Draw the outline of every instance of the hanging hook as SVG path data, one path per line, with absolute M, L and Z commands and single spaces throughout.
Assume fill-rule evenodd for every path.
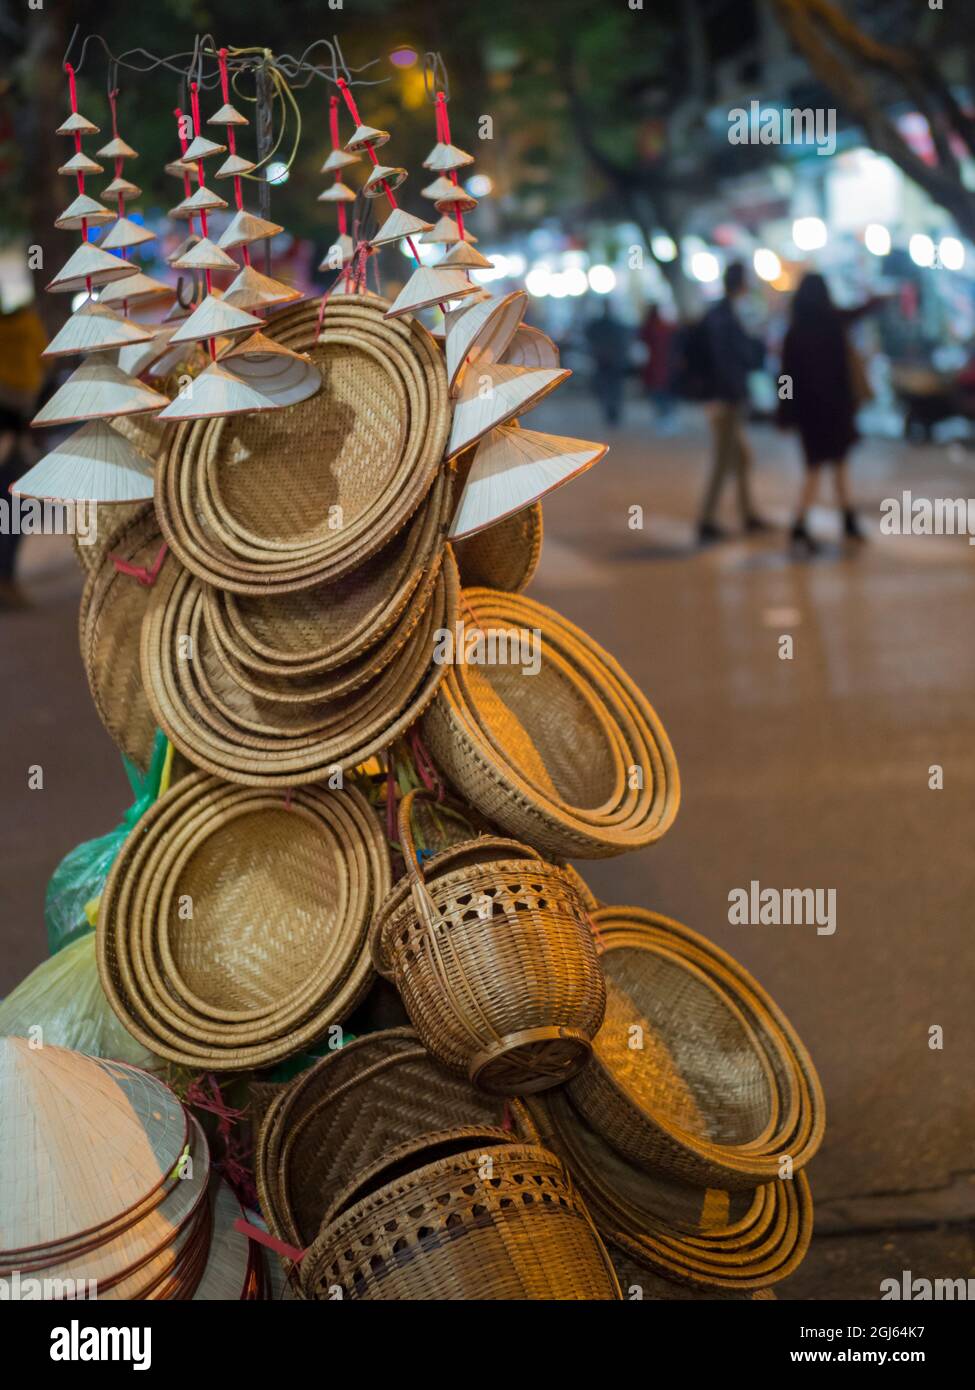
M 428 101 L 432 104 L 436 103 L 438 92 L 443 92 L 446 101 L 450 101 L 450 91 L 449 80 L 445 64 L 439 52 L 429 52 L 424 54 L 423 75 L 425 93 Z

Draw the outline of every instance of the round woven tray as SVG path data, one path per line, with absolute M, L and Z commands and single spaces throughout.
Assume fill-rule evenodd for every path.
M 542 504 L 537 502 L 493 526 L 453 544 L 464 588 L 481 587 L 510 592 L 520 592 L 526 589 L 536 571 L 541 555 L 543 535 Z
M 599 1133 L 632 1162 L 691 1182 L 728 1188 L 747 1187 L 778 1178 L 783 1157 L 790 1157 L 793 1172 L 804 1166 L 817 1150 L 825 1127 L 822 1091 L 807 1052 L 781 1012 L 740 965 L 703 938 L 666 918 L 638 909 L 606 908 L 591 914 L 607 979 L 607 1019 L 595 1041 L 593 1063 L 567 1089 L 573 1103 Z M 642 1048 L 633 1048 L 633 1028 L 639 1028 Z

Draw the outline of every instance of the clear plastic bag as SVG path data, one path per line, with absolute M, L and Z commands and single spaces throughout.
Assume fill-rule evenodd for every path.
M 93 930 L 97 912 L 97 903 L 114 861 L 128 835 L 148 808 L 167 787 L 171 760 L 171 747 L 164 733 L 157 730 L 149 768 L 145 775 L 123 755 L 123 761 L 135 799 L 117 827 L 99 838 L 82 843 L 69 852 L 57 867 L 49 882 L 45 899 L 45 920 L 49 950 L 52 955 Z

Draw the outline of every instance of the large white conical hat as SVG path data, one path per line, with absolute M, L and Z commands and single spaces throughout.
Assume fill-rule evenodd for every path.
M 450 143 L 438 142 L 423 162 L 423 167 L 435 172 L 446 172 L 474 163 L 473 156 Z
M 407 212 L 402 208 L 398 207 L 392 210 L 376 234 L 369 238 L 371 246 L 384 245 L 401 239 L 407 236 L 416 236 L 432 228 L 432 224 Z
M 467 269 L 489 269 L 493 268 L 492 262 L 467 241 L 463 240 L 455 244 L 439 264 L 443 266 L 458 266 Z
M 11 491 L 18 495 L 63 501 L 89 501 L 99 503 L 133 502 L 151 499 L 153 494 L 152 462 L 105 420 L 99 419 L 85 424 L 52 450 L 12 486 Z
M 263 321 L 246 311 L 236 308 L 210 293 L 175 332 L 172 339 L 172 344 L 206 340 L 260 326 Z
M 131 263 L 103 251 L 88 241 L 80 245 L 46 288 L 50 292 L 68 292 L 86 288 L 89 282 L 94 286 L 104 285 L 113 280 L 123 279 L 133 274 L 136 269 Z
M 209 118 L 207 123 L 228 126 L 245 126 L 249 124 L 248 119 L 229 103 L 225 103 Z
M 467 365 L 476 362 L 492 363 L 500 361 L 521 322 L 527 307 L 526 291 L 514 291 L 502 298 L 463 304 L 445 316 L 445 357 L 450 388 L 455 390 Z
M 157 417 L 163 421 L 204 419 L 235 414 L 269 410 L 278 408 L 276 404 L 216 361 L 205 368 Z
M 114 349 L 148 342 L 153 335 L 140 325 L 121 317 L 109 307 L 90 299 L 73 313 L 48 345 L 42 356 L 47 358 Z
M 100 302 L 109 304 L 118 303 L 126 303 L 157 298 L 175 298 L 176 292 L 174 287 L 138 271 L 122 279 L 115 279 L 100 292 Z
M 59 167 L 58 173 L 62 175 L 74 175 L 81 173 L 87 175 L 104 173 L 104 167 L 91 158 L 82 151 L 78 151 L 63 165 Z
M 169 352 L 169 342 L 175 330 L 175 325 L 161 325 L 155 328 L 155 332 L 148 336 L 147 342 L 122 348 L 117 354 L 116 361 L 120 369 L 131 376 L 140 376 L 160 361 Z
M 41 427 L 157 410 L 168 403 L 168 398 L 127 375 L 112 363 L 97 356 L 80 364 L 31 421 L 32 426 Z
M 315 394 L 322 387 L 322 374 L 316 365 L 305 355 L 297 353 L 257 332 L 250 338 L 227 349 L 219 359 L 220 365 L 239 379 L 260 392 L 280 407 L 300 403 Z
M 258 307 L 264 307 L 293 301 L 301 298 L 301 290 L 265 275 L 252 266 L 245 265 L 224 292 L 222 297 L 223 301 L 237 308 L 246 310 Z
M 145 226 L 123 216 L 118 218 L 113 226 L 109 228 L 98 244 L 105 250 L 125 249 L 131 246 L 139 245 L 155 239 L 155 234 Z
M 86 135 L 99 133 L 99 128 L 78 112 L 72 112 L 57 129 L 55 133 L 61 135 L 72 135 L 79 134 Z
M 226 152 L 227 146 L 211 140 L 207 137 L 198 134 L 183 153 L 181 157 L 183 161 L 187 163 L 199 161 L 216 154 Z
M 170 210 L 169 216 L 176 218 L 191 218 L 203 211 L 208 212 L 217 209 L 226 209 L 229 204 L 214 191 L 203 184 L 191 195 L 183 199 L 177 206 Z
M 273 237 L 284 230 L 281 226 L 256 216 L 242 209 L 236 213 L 219 239 L 218 244 L 222 249 L 227 250 L 243 244 L 249 244 L 257 240 Z
M 528 370 L 503 364 L 494 363 L 489 365 L 477 365 L 463 375 L 454 409 L 446 456 L 452 457 L 481 438 L 491 430 L 529 409 L 570 375 L 568 370 Z
M 62 230 L 79 230 L 85 225 L 98 225 L 113 221 L 115 214 L 99 202 L 85 194 L 79 194 L 55 221 L 55 227 Z
M 360 155 L 337 149 L 331 151 L 322 165 L 320 172 L 324 174 L 335 173 L 344 168 L 360 161 Z
M 238 269 L 235 260 L 208 238 L 199 238 L 176 258 L 169 262 L 175 269 L 206 270 Z
M 215 172 L 214 177 L 219 179 L 221 178 L 236 177 L 250 172 L 257 167 L 255 163 L 235 153 L 229 155 Z
M 137 157 L 137 152 L 120 137 L 115 135 L 104 147 L 96 151 L 97 158 L 114 159 L 124 159 Z
M 384 317 L 393 318 L 430 306 L 475 293 L 479 287 L 470 282 L 462 270 L 439 270 L 421 265 L 413 273 Z
M 504 361 L 509 364 L 534 368 L 558 368 L 560 364 L 560 355 L 558 347 L 550 337 L 538 329 L 522 323 L 513 336 L 504 356 Z
M 388 190 L 398 189 L 408 176 L 407 169 L 397 166 L 385 166 L 377 163 L 373 168 L 361 191 L 366 198 L 373 198 L 381 196 Z
M 502 426 L 491 431 L 479 444 L 456 509 L 449 533 L 450 539 L 460 539 L 481 530 L 526 507 L 597 463 L 607 453 L 607 446 L 599 443 L 552 435 L 510 426 Z
M 356 153 L 385 144 L 390 138 L 389 132 L 366 125 L 360 124 L 344 147 L 346 152 Z
M 456 219 L 445 213 L 439 219 L 430 232 L 423 234 L 422 241 L 426 244 L 435 244 L 452 245 L 463 240 L 470 244 L 476 244 L 478 239 L 466 229 L 462 238 Z

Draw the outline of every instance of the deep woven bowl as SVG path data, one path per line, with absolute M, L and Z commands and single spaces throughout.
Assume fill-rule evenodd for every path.
M 528 586 L 540 561 L 543 536 L 542 504 L 537 502 L 502 521 L 454 544 L 463 587 L 482 587 L 510 592 L 521 592 Z

